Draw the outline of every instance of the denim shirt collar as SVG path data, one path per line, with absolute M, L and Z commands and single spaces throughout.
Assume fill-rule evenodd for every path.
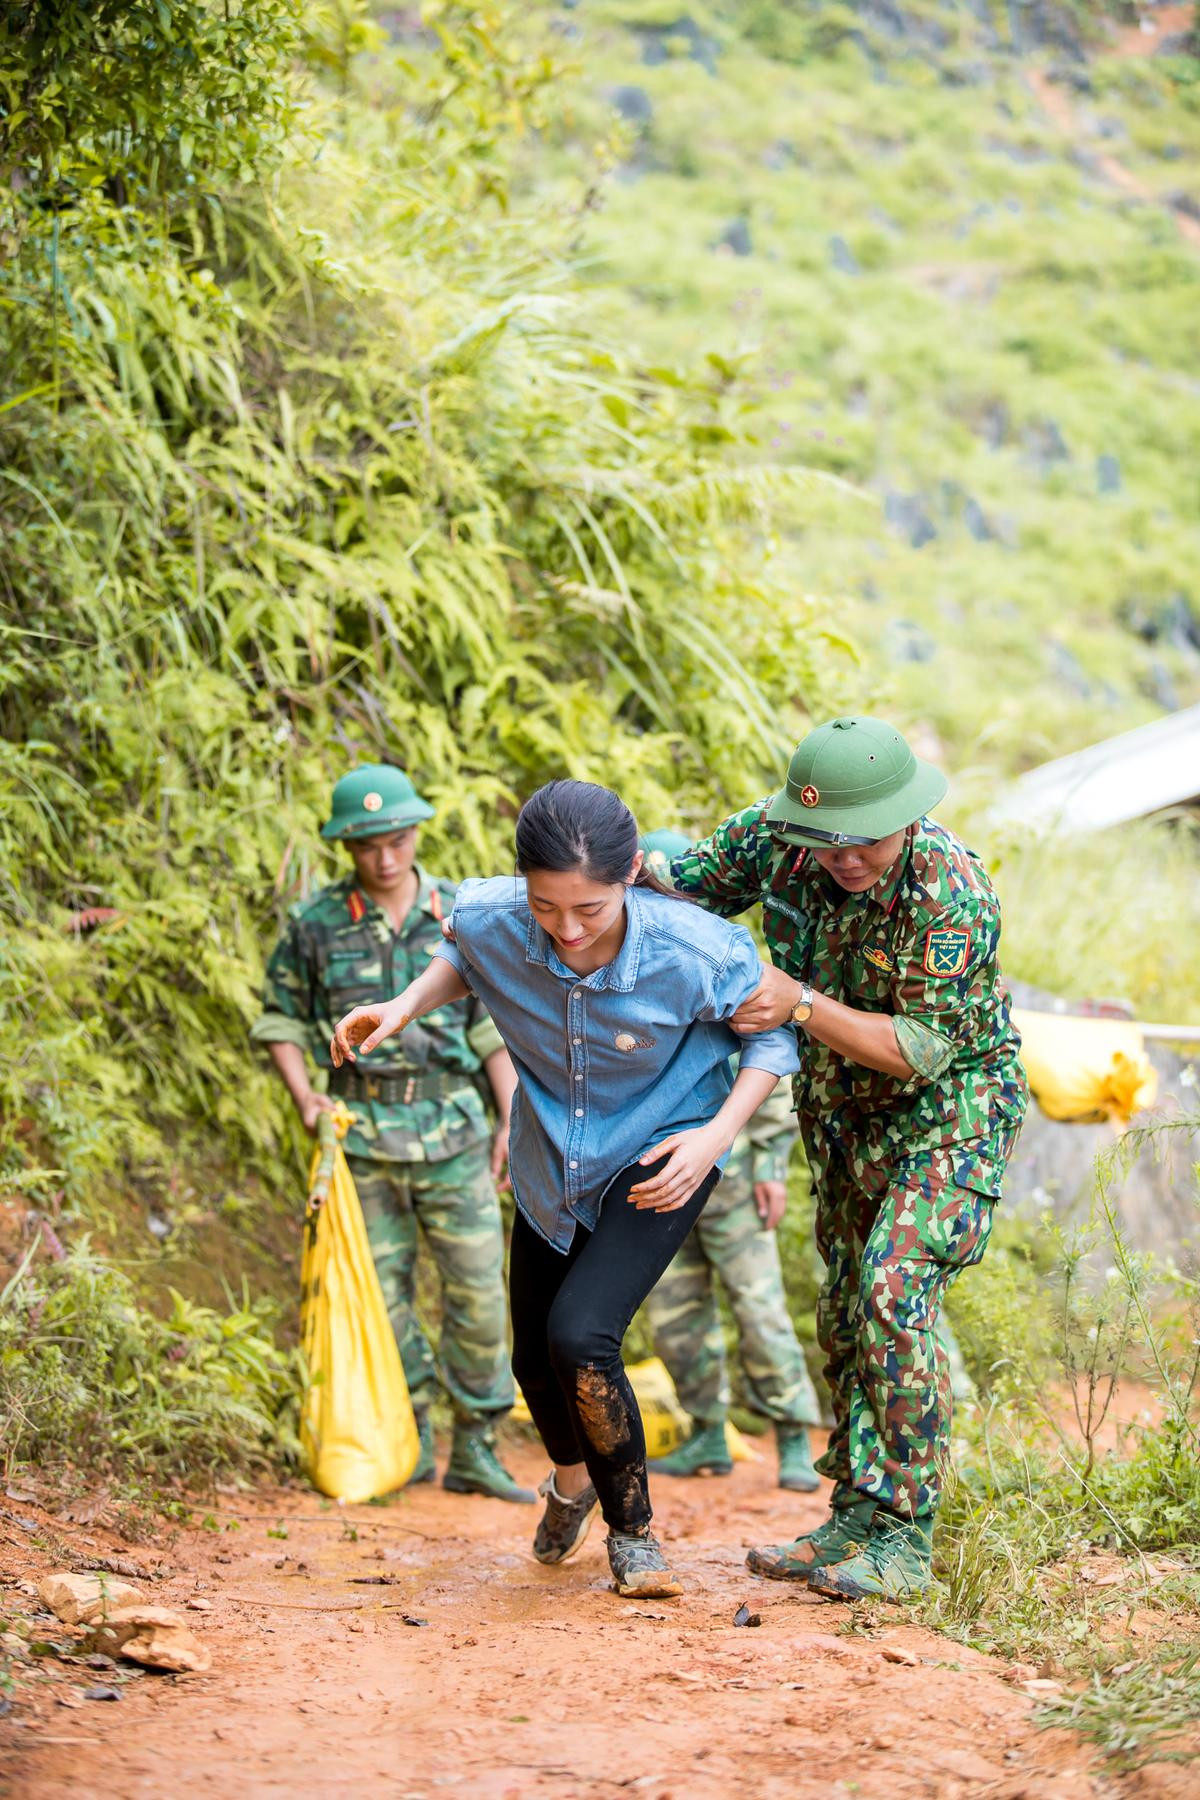
M 526 943 L 526 960 L 543 966 L 560 978 L 596 989 L 610 989 L 622 992 L 632 991 L 636 982 L 645 927 L 643 911 L 635 889 L 628 886 L 624 902 L 626 925 L 624 938 L 616 958 L 585 977 L 568 968 L 557 955 L 551 937 L 531 914 Z

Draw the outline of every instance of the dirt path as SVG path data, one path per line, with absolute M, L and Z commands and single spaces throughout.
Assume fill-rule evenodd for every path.
M 689 1583 L 683 1599 L 635 1606 L 610 1594 L 599 1527 L 577 1559 L 558 1571 L 541 1569 L 527 1554 L 534 1510 L 422 1488 L 394 1507 L 338 1510 L 299 1492 L 259 1491 L 213 1529 L 188 1531 L 158 1551 L 133 1553 L 168 1570 L 149 1597 L 171 1607 L 200 1596 L 212 1611 L 187 1614 L 214 1653 L 211 1674 L 181 1678 L 147 1675 L 125 1684 L 120 1705 L 78 1701 L 79 1690 L 104 1677 L 68 1664 L 20 1686 L 14 1711 L 0 1722 L 0 1792 L 26 1800 L 115 1793 L 131 1796 L 339 1796 L 351 1791 L 427 1800 L 444 1793 L 498 1800 L 540 1795 L 688 1800 L 739 1794 L 800 1800 L 893 1792 L 939 1800 L 1187 1793 L 1163 1766 L 1116 1788 L 1071 1736 L 1034 1729 L 1035 1698 L 1001 1678 L 1005 1667 L 910 1625 L 893 1609 L 881 1629 L 853 1633 L 847 1608 L 749 1577 L 741 1564 L 746 1544 L 785 1537 L 823 1512 L 823 1501 L 782 1495 L 766 1462 L 738 1467 L 730 1481 L 656 1482 L 659 1525 Z M 34 1507 L 9 1509 L 27 1522 L 4 1530 L 4 1611 L 12 1618 L 17 1575 L 36 1580 L 63 1550 L 28 1528 Z M 106 1534 L 53 1524 L 53 1531 L 92 1556 L 114 1549 Z M 734 1628 L 733 1615 L 743 1600 L 762 1616 L 760 1628 Z M 530 1480 L 542 1473 L 540 1459 L 526 1451 L 514 1458 Z M 354 1585 L 354 1577 L 383 1577 L 386 1585 Z

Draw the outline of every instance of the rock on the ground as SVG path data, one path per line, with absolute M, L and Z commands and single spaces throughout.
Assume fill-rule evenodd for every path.
M 753 243 L 749 223 L 745 217 L 738 217 L 729 222 L 715 241 L 714 248 L 727 250 L 739 257 L 747 257 L 753 253 Z
M 649 125 L 654 116 L 654 107 L 650 96 L 644 88 L 635 84 L 619 84 L 605 90 L 608 98 L 621 116 L 632 124 Z
M 124 1580 L 94 1574 L 61 1571 L 49 1574 L 39 1582 L 37 1592 L 43 1603 L 63 1622 L 68 1624 L 91 1623 L 109 1616 L 118 1610 L 141 1603 L 142 1593 Z
M 1119 492 L 1122 485 L 1121 465 L 1118 458 L 1110 452 L 1099 455 L 1096 462 L 1096 473 L 1097 491 L 1102 494 Z
M 211 1666 L 211 1652 L 200 1642 L 178 1614 L 167 1608 L 137 1604 L 113 1613 L 93 1632 L 93 1647 L 102 1653 L 123 1658 L 151 1668 L 174 1672 L 205 1673 Z

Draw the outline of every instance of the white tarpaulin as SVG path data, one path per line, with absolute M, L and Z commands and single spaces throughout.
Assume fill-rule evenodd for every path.
M 1200 708 L 1199 704 L 1045 764 L 1021 776 L 991 809 L 991 820 L 1040 829 L 1083 833 L 1099 830 L 1175 806 L 1200 801 Z

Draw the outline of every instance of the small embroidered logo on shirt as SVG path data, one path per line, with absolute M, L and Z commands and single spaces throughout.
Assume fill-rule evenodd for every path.
M 925 972 L 943 978 L 952 977 L 962 972 L 967 962 L 971 935 L 968 930 L 948 927 L 927 931 L 923 964 Z
M 655 1040 L 639 1038 L 627 1032 L 620 1032 L 615 1035 L 614 1040 L 615 1048 L 624 1053 L 631 1053 L 640 1049 L 654 1048 Z
M 895 969 L 895 962 L 886 950 L 874 947 L 864 948 L 863 954 L 865 959 L 876 967 L 887 973 L 893 973 Z

